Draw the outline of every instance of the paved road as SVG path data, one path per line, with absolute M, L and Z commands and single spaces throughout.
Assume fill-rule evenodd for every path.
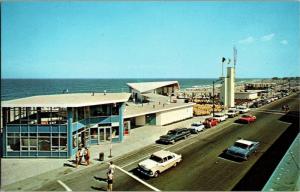
M 281 108 L 282 104 L 289 104 L 291 111 L 299 111 L 299 94 L 272 103 L 261 108 L 252 113 L 257 116 L 257 120 L 254 124 L 245 125 L 233 123 L 234 119 L 225 122 L 198 135 L 195 135 L 185 140 L 169 146 L 154 144 L 141 149 L 130 154 L 115 161 L 115 164 L 127 171 L 131 174 L 135 174 L 145 182 L 160 190 L 192 191 L 193 190 L 201 191 L 208 190 L 232 190 L 237 184 L 256 163 L 259 159 L 272 145 L 292 124 L 282 120 L 285 114 L 281 112 Z M 135 169 L 138 163 L 150 154 L 163 148 L 167 148 L 169 150 L 183 155 L 183 161 L 176 167 L 161 174 L 158 178 L 152 179 L 144 178 L 136 173 Z M 105 173 L 107 168 L 107 164 L 101 164 L 82 171 L 67 175 L 59 179 L 68 186 L 71 190 L 76 191 L 106 190 Z M 260 141 L 261 145 L 257 153 L 250 157 L 249 161 L 238 161 L 231 159 L 226 159 L 219 157 L 224 149 L 231 145 L 237 138 L 243 138 L 256 141 Z M 152 190 L 144 184 L 131 177 L 118 169 L 115 170 L 115 177 L 114 190 L 123 191 L 147 191 Z M 56 181 L 52 181 L 37 190 L 66 190 Z M 287 119 L 292 118 L 300 119 L 298 115 L 288 114 Z M 244 188 L 240 187 L 241 191 Z

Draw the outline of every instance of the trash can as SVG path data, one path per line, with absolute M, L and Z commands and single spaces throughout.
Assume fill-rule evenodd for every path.
M 101 152 L 99 154 L 99 161 L 104 161 L 104 154 L 105 153 Z

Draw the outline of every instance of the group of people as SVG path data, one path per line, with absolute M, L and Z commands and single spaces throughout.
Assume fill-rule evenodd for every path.
M 288 112 L 289 110 L 289 106 L 287 104 L 282 106 L 282 110 L 285 112 Z
M 79 164 L 80 166 L 83 160 L 83 157 L 87 166 L 90 164 L 90 152 L 88 148 L 86 147 L 80 147 L 76 154 L 76 168 L 77 168 Z

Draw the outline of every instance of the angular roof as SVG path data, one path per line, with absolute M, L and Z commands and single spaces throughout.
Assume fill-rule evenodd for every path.
M 179 88 L 179 84 L 178 81 L 164 81 L 162 82 L 151 82 L 135 83 L 127 83 L 128 86 L 140 92 L 141 93 L 142 93 L 152 90 L 162 87 L 174 84 L 177 84 Z
M 5 101 L 1 101 L 1 106 L 4 107 L 76 107 L 96 105 L 106 104 L 113 103 L 124 102 L 128 101 L 129 97 L 130 97 L 130 93 L 106 93 L 104 96 L 104 93 L 94 93 L 94 95 L 91 93 L 69 93 L 67 94 L 45 95 L 35 96 L 17 99 Z

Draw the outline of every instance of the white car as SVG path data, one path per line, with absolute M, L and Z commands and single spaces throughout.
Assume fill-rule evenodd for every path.
M 160 173 L 161 173 L 172 167 L 176 167 L 177 164 L 182 161 L 182 155 L 179 155 L 169 151 L 162 150 L 157 152 L 156 152 L 151 155 L 150 158 L 143 161 L 138 164 L 138 171 L 142 172 L 141 173 L 146 175 L 150 177 L 158 177 Z
M 234 108 L 229 108 L 229 109 L 226 114 L 228 117 L 232 118 L 238 116 L 239 112 L 240 111 L 238 111 Z
M 239 113 L 244 114 L 242 113 L 246 113 L 250 111 L 250 109 L 245 106 L 237 106 L 237 111 L 239 111 Z
M 226 114 L 222 113 L 216 113 L 214 116 L 214 118 L 218 119 L 219 121 L 220 122 L 225 121 L 228 117 Z
M 205 127 L 205 125 L 204 125 L 200 122 L 194 122 L 196 123 L 192 123 L 190 128 L 189 128 L 192 134 L 193 133 L 198 133 L 202 131 L 204 131 Z

